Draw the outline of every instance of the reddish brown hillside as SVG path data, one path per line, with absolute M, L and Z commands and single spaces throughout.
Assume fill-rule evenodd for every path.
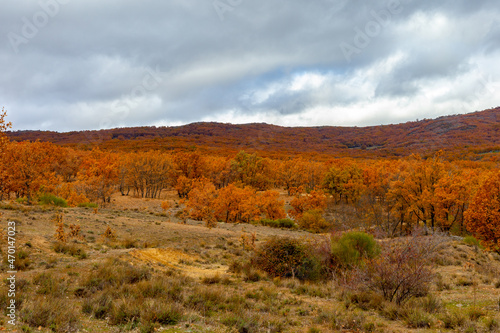
M 450 153 L 462 155 L 470 153 L 483 155 L 500 150 L 500 107 L 493 109 L 462 115 L 457 115 L 391 125 L 364 127 L 286 127 L 264 124 L 255 124 L 235 125 L 219 123 L 196 123 L 175 127 L 143 127 L 121 128 L 97 131 L 85 131 L 61 133 L 46 131 L 20 131 L 8 133 L 11 140 L 34 140 L 49 141 L 61 145 L 78 146 L 83 148 L 98 145 L 103 149 L 120 150 L 157 149 L 172 150 L 197 148 L 222 154 L 231 153 L 240 150 L 255 151 L 265 155 L 328 154 L 368 157 L 382 156 L 387 157 L 408 155 L 412 153 L 428 154 L 441 149 Z

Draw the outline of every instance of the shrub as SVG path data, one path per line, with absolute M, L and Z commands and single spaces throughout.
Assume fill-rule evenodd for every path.
M 57 279 L 53 277 L 53 275 L 49 273 L 39 273 L 33 277 L 33 284 L 38 286 L 37 291 L 38 294 L 56 296 L 63 296 L 67 288 L 65 284 Z
M 296 239 L 287 237 L 273 237 L 265 243 L 259 248 L 254 250 L 254 255 L 251 262 L 257 267 L 274 277 L 296 277 L 302 280 L 311 280 L 318 279 L 321 275 L 322 266 L 320 262 L 314 255 L 312 247 Z
M 404 241 L 397 242 L 392 244 L 386 244 L 382 250 L 380 257 L 374 260 L 371 260 L 361 272 L 362 278 L 368 288 L 381 294 L 386 300 L 395 302 L 399 305 L 405 302 L 415 296 L 424 296 L 428 294 L 428 290 L 434 278 L 434 274 L 430 266 L 433 258 L 441 241 L 441 239 L 436 236 L 429 237 L 413 236 Z
M 276 228 L 284 228 L 288 229 L 295 228 L 295 223 L 293 220 L 289 219 L 279 219 L 275 220 L 267 219 L 262 219 L 260 222 L 261 225 Z
M 128 263 L 115 259 L 108 260 L 95 271 L 90 274 L 83 286 L 89 291 L 94 292 L 98 290 L 103 290 L 108 287 L 117 287 L 126 284 L 134 284 L 144 280 L 148 280 L 151 276 L 150 270 L 144 267 L 139 267 L 133 266 Z
M 360 264 L 366 259 L 371 259 L 376 257 L 380 252 L 380 247 L 374 239 L 372 235 L 367 234 L 363 232 L 349 232 L 343 234 L 341 238 L 337 240 L 333 239 L 331 247 L 332 257 L 333 261 L 338 267 L 347 268 L 351 268 Z
M 86 298 L 83 303 L 82 308 L 82 313 L 93 315 L 97 319 L 103 319 L 108 316 L 112 309 L 113 300 L 112 296 L 108 293 L 104 293 L 94 298 Z
M 80 325 L 78 317 L 75 311 L 67 304 L 67 300 L 63 300 L 55 298 L 37 296 L 30 298 L 22 308 L 20 312 L 20 319 L 25 323 L 32 327 L 36 328 L 41 327 L 48 328 L 55 332 L 77 332 Z
M 430 327 L 432 323 L 432 319 L 430 315 L 423 311 L 417 308 L 418 309 L 411 309 L 406 315 L 406 323 L 408 327 L 413 328 L 428 328 Z
M 97 203 L 85 202 L 84 203 L 80 203 L 79 202 L 78 207 L 85 208 L 98 208 L 98 204 Z
M 479 240 L 472 236 L 467 236 L 463 238 L 463 242 L 468 245 L 478 248 L 482 248 L 480 244 Z
M 331 226 L 322 216 L 322 211 L 318 209 L 312 209 L 314 210 L 309 210 L 303 213 L 301 217 L 299 218 L 298 223 L 301 228 L 305 230 L 308 230 L 312 232 L 324 232 L 329 230 Z
M 55 252 L 70 255 L 79 259 L 85 259 L 89 256 L 88 255 L 84 249 L 84 248 L 75 244 L 69 244 L 61 242 L 56 242 L 53 247 Z
M 52 194 L 44 194 L 39 197 L 39 203 L 45 205 L 51 205 L 59 207 L 68 207 L 68 204 L 66 200 L 62 198 L 56 196 Z
M 175 325 L 182 319 L 183 315 L 183 309 L 179 306 L 175 304 L 168 304 L 161 301 L 153 300 L 145 306 L 142 311 L 141 316 L 141 321 L 145 324 L 158 323 L 164 325 Z

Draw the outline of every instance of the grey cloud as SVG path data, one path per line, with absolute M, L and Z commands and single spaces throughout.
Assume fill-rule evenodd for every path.
M 0 49 L 0 98 L 16 128 L 65 130 L 97 128 L 103 124 L 114 126 L 146 125 L 161 122 L 185 123 L 209 118 L 229 110 L 240 116 L 259 114 L 300 115 L 315 107 L 346 107 L 364 102 L 376 102 L 380 99 L 420 96 L 422 84 L 445 78 L 452 80 L 472 69 L 471 60 L 483 51 L 487 56 L 499 48 L 498 23 L 493 19 L 500 11 L 494 0 L 419 1 L 400 0 L 401 12 L 392 15 L 374 36 L 347 61 L 340 46 L 343 42 L 353 45 L 358 29 L 364 30 L 369 22 L 374 21 L 373 12 L 387 11 L 390 1 L 332 0 L 305 1 L 301 0 L 243 1 L 220 18 L 211 1 L 198 2 L 189 0 L 155 1 L 78 1 L 44 0 L 33 2 L 6 0 L 2 7 L 0 33 L 4 43 Z M 282 88 L 263 101 L 255 103 L 244 98 L 274 83 L 286 86 L 295 73 L 304 72 L 336 73 L 340 78 L 326 81 L 320 88 L 291 91 Z M 429 17 L 440 12 L 457 28 L 447 39 L 426 43 L 427 36 L 418 30 L 401 32 L 405 25 L 417 14 Z M 30 38 L 23 36 L 26 21 L 30 22 L 50 4 L 59 3 L 56 13 Z M 339 86 L 364 72 L 374 90 L 370 93 L 358 94 L 357 87 Z M 407 54 L 407 58 L 388 72 L 377 75 L 370 74 L 378 65 L 399 53 Z M 146 75 L 152 68 L 161 71 L 161 82 L 140 92 Z M 469 19 L 476 16 L 491 27 L 485 36 Z M 13 33 L 27 41 L 18 45 L 16 54 L 9 40 Z M 477 31 L 479 38 L 464 37 L 463 31 Z M 383 122 L 400 121 L 395 118 L 384 118 Z M 139 91 L 142 97 L 133 101 Z

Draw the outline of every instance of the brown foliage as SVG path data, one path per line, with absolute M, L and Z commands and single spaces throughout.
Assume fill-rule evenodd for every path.
M 500 171 L 495 171 L 490 174 L 479 188 L 472 201 L 469 208 L 465 214 L 465 224 L 468 230 L 477 238 L 482 242 L 485 247 L 495 251 L 500 251 Z

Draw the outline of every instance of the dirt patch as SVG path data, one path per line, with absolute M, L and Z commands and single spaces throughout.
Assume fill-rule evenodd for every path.
M 203 277 L 226 273 L 229 267 L 219 264 L 210 264 L 204 263 L 202 259 L 196 255 L 192 255 L 169 248 L 152 248 L 150 249 L 137 249 L 130 252 L 131 256 L 140 261 L 148 263 L 161 268 L 173 268 L 179 270 L 184 274 L 191 277 Z

